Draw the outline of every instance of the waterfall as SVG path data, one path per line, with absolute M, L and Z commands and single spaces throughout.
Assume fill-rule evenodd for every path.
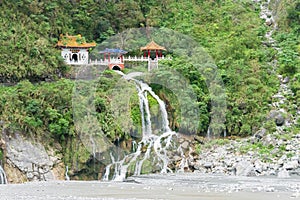
M 140 82 L 138 83 L 142 86 L 142 90 L 148 91 L 151 95 L 153 97 L 154 97 L 159 104 L 162 115 L 163 124 L 164 124 L 163 130 L 166 132 L 170 132 L 172 130 L 169 128 L 169 124 L 168 117 L 165 105 L 165 103 L 153 92 L 151 87 L 146 84 L 142 82 Z
M 68 164 L 66 167 L 65 176 L 65 180 L 69 181 L 70 179 L 69 174 L 68 176 L 69 169 L 68 168 Z
M 210 128 L 208 128 L 207 133 L 207 138 L 210 139 L 211 139 L 211 132 Z
M 183 150 L 181 146 L 179 146 L 177 150 L 179 152 L 180 152 L 182 159 L 179 165 L 179 170 L 178 168 L 177 172 L 184 172 L 184 169 L 187 165 L 188 167 L 187 159 L 185 158 Z
M 92 147 L 93 159 L 97 158 L 96 157 L 96 145 L 94 140 L 93 137 L 90 137 L 90 140 L 92 144 Z
M 0 184 L 7 184 L 7 180 L 5 171 L 4 170 L 0 164 Z
M 115 164 L 115 160 L 111 152 L 110 154 L 112 162 L 112 163 L 106 166 L 105 173 L 103 177 L 103 179 L 104 181 L 108 181 L 109 179 L 110 171 L 110 167 L 111 167 L 114 162 Z
M 126 179 L 126 175 L 128 171 L 129 166 L 135 165 L 134 171 L 133 175 L 140 175 L 142 170 L 143 164 L 147 159 L 157 159 L 154 161 L 157 161 L 162 173 L 172 172 L 172 170 L 168 167 L 169 159 L 167 154 L 168 150 L 172 145 L 172 137 L 177 134 L 170 129 L 169 124 L 165 103 L 153 92 L 151 87 L 147 84 L 141 81 L 135 79 L 129 75 L 125 75 L 121 72 L 116 72 L 121 75 L 126 79 L 135 81 L 137 91 L 139 99 L 142 124 L 142 138 L 140 142 L 136 144 L 135 152 L 125 156 L 122 160 L 115 161 L 114 157 L 111 155 L 112 164 L 107 165 L 104 176 L 103 175 L 103 180 L 109 180 L 110 171 L 112 166 L 116 170 L 114 171 L 113 180 L 118 181 L 122 181 Z M 158 102 L 163 122 L 162 133 L 161 135 L 156 135 L 152 133 L 151 116 L 149 104 L 147 96 L 150 95 Z
M 143 136 L 149 136 L 152 134 L 151 123 L 151 118 L 149 104 L 147 97 L 147 93 L 145 90 L 145 85 L 147 85 L 141 82 L 137 81 L 136 82 L 136 87 L 138 91 L 139 101 L 140 99 L 140 108 L 142 120 L 142 128 Z M 145 116 L 146 114 L 146 118 L 145 120 Z

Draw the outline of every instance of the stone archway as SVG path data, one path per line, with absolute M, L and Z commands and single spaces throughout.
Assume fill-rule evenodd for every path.
M 76 54 L 72 54 L 72 59 L 70 59 L 74 62 L 78 62 L 78 55 L 75 53 Z
M 116 70 L 121 71 L 121 67 L 117 65 L 114 65 L 112 68 L 112 70 Z

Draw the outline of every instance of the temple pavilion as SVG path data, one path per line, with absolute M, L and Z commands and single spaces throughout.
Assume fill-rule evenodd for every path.
M 87 43 L 84 38 L 80 35 L 71 36 L 67 34 L 65 35 L 60 35 L 60 39 L 55 46 L 61 49 L 61 55 L 67 64 L 74 65 L 87 65 L 85 64 L 94 65 L 101 65 L 108 66 L 109 69 L 114 70 L 124 70 L 125 64 L 126 61 L 131 62 L 148 62 L 148 71 L 158 68 L 158 64 L 159 60 L 166 59 L 163 55 L 162 51 L 166 51 L 166 48 L 157 44 L 153 40 L 144 46 L 139 49 L 143 52 L 143 56 L 131 56 L 125 57 L 124 55 L 127 51 L 120 49 L 111 49 L 107 48 L 99 52 L 104 57 L 99 60 L 89 60 L 89 50 L 97 45 L 95 42 L 91 43 Z
M 67 64 L 73 65 L 77 65 L 88 64 L 89 56 L 89 50 L 97 45 L 96 44 L 95 42 L 91 43 L 86 43 L 85 39 L 81 35 L 71 36 L 67 34 L 65 35 L 60 35 L 60 39 L 55 46 L 61 49 L 61 55 Z
M 160 59 L 164 59 L 164 57 L 162 55 L 162 51 L 166 51 L 165 47 L 163 47 L 159 45 L 152 40 L 152 41 L 145 46 L 140 48 L 140 50 L 144 52 L 144 57 L 146 58 L 147 56 L 148 60 L 148 71 L 152 70 L 153 69 L 158 68 L 158 62 Z M 153 55 L 151 54 L 156 53 Z

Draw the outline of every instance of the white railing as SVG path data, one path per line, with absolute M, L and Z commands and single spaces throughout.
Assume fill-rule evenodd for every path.
M 167 57 L 161 56 L 163 57 L 158 57 L 158 60 L 172 60 L 172 58 L 168 56 L 169 57 Z
M 129 57 L 124 57 L 124 61 L 149 61 L 149 59 L 152 60 L 151 58 L 140 56 L 142 57 L 133 56 L 135 57 L 127 56 Z M 162 60 L 166 59 L 171 60 L 171 59 L 170 57 L 166 57 L 162 56 L 163 57 L 158 57 L 158 60 Z
M 91 65 L 108 65 L 109 64 L 108 60 L 101 60 L 103 59 L 97 60 L 98 59 L 94 60 L 90 60 L 89 63 Z
M 90 60 L 89 63 L 91 65 L 101 65 L 118 64 L 123 64 L 124 62 L 124 61 L 139 62 L 149 62 L 147 61 L 152 60 L 151 58 L 140 56 L 142 57 L 132 56 L 134 57 L 128 56 L 123 58 L 123 62 L 122 62 L 121 58 L 118 58 L 112 57 L 109 59 L 102 60 L 104 59 L 96 60 Z M 162 56 L 163 57 L 158 57 L 158 61 L 166 59 L 171 60 L 171 58 L 170 57 L 166 57 Z M 155 58 L 154 60 L 156 60 Z
M 122 64 L 125 62 L 122 62 L 120 58 L 116 58 L 112 57 L 113 58 L 107 59 L 103 60 L 105 59 L 96 60 L 98 59 L 94 60 L 90 60 L 89 64 L 92 65 L 107 65 L 112 63 L 113 64 Z
M 117 58 L 113 57 L 111 58 L 110 59 L 109 63 L 117 64 L 121 64 L 125 62 L 120 59 L 122 58 Z
M 149 60 L 148 57 L 142 57 L 144 56 L 139 57 L 135 56 L 134 57 L 128 56 L 129 57 L 124 57 L 124 61 L 136 61 L 137 62 L 142 61 L 143 62 L 144 61 L 148 61 Z
M 72 61 L 68 60 L 65 60 L 66 63 L 70 65 L 84 65 L 89 63 L 86 61 L 80 61 L 70 60 Z

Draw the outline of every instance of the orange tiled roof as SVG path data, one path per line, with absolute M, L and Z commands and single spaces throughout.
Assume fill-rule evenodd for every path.
M 56 46 L 59 47 L 71 47 L 88 48 L 95 47 L 96 45 L 96 43 L 94 42 L 90 43 L 86 43 L 85 39 L 80 35 L 73 36 L 69 36 L 68 34 L 64 35 L 60 35 L 60 40 L 57 42 Z
M 163 47 L 159 45 L 152 40 L 152 41 L 145 46 L 146 47 L 141 47 L 140 49 L 141 51 L 146 50 L 166 50 L 165 47 Z

